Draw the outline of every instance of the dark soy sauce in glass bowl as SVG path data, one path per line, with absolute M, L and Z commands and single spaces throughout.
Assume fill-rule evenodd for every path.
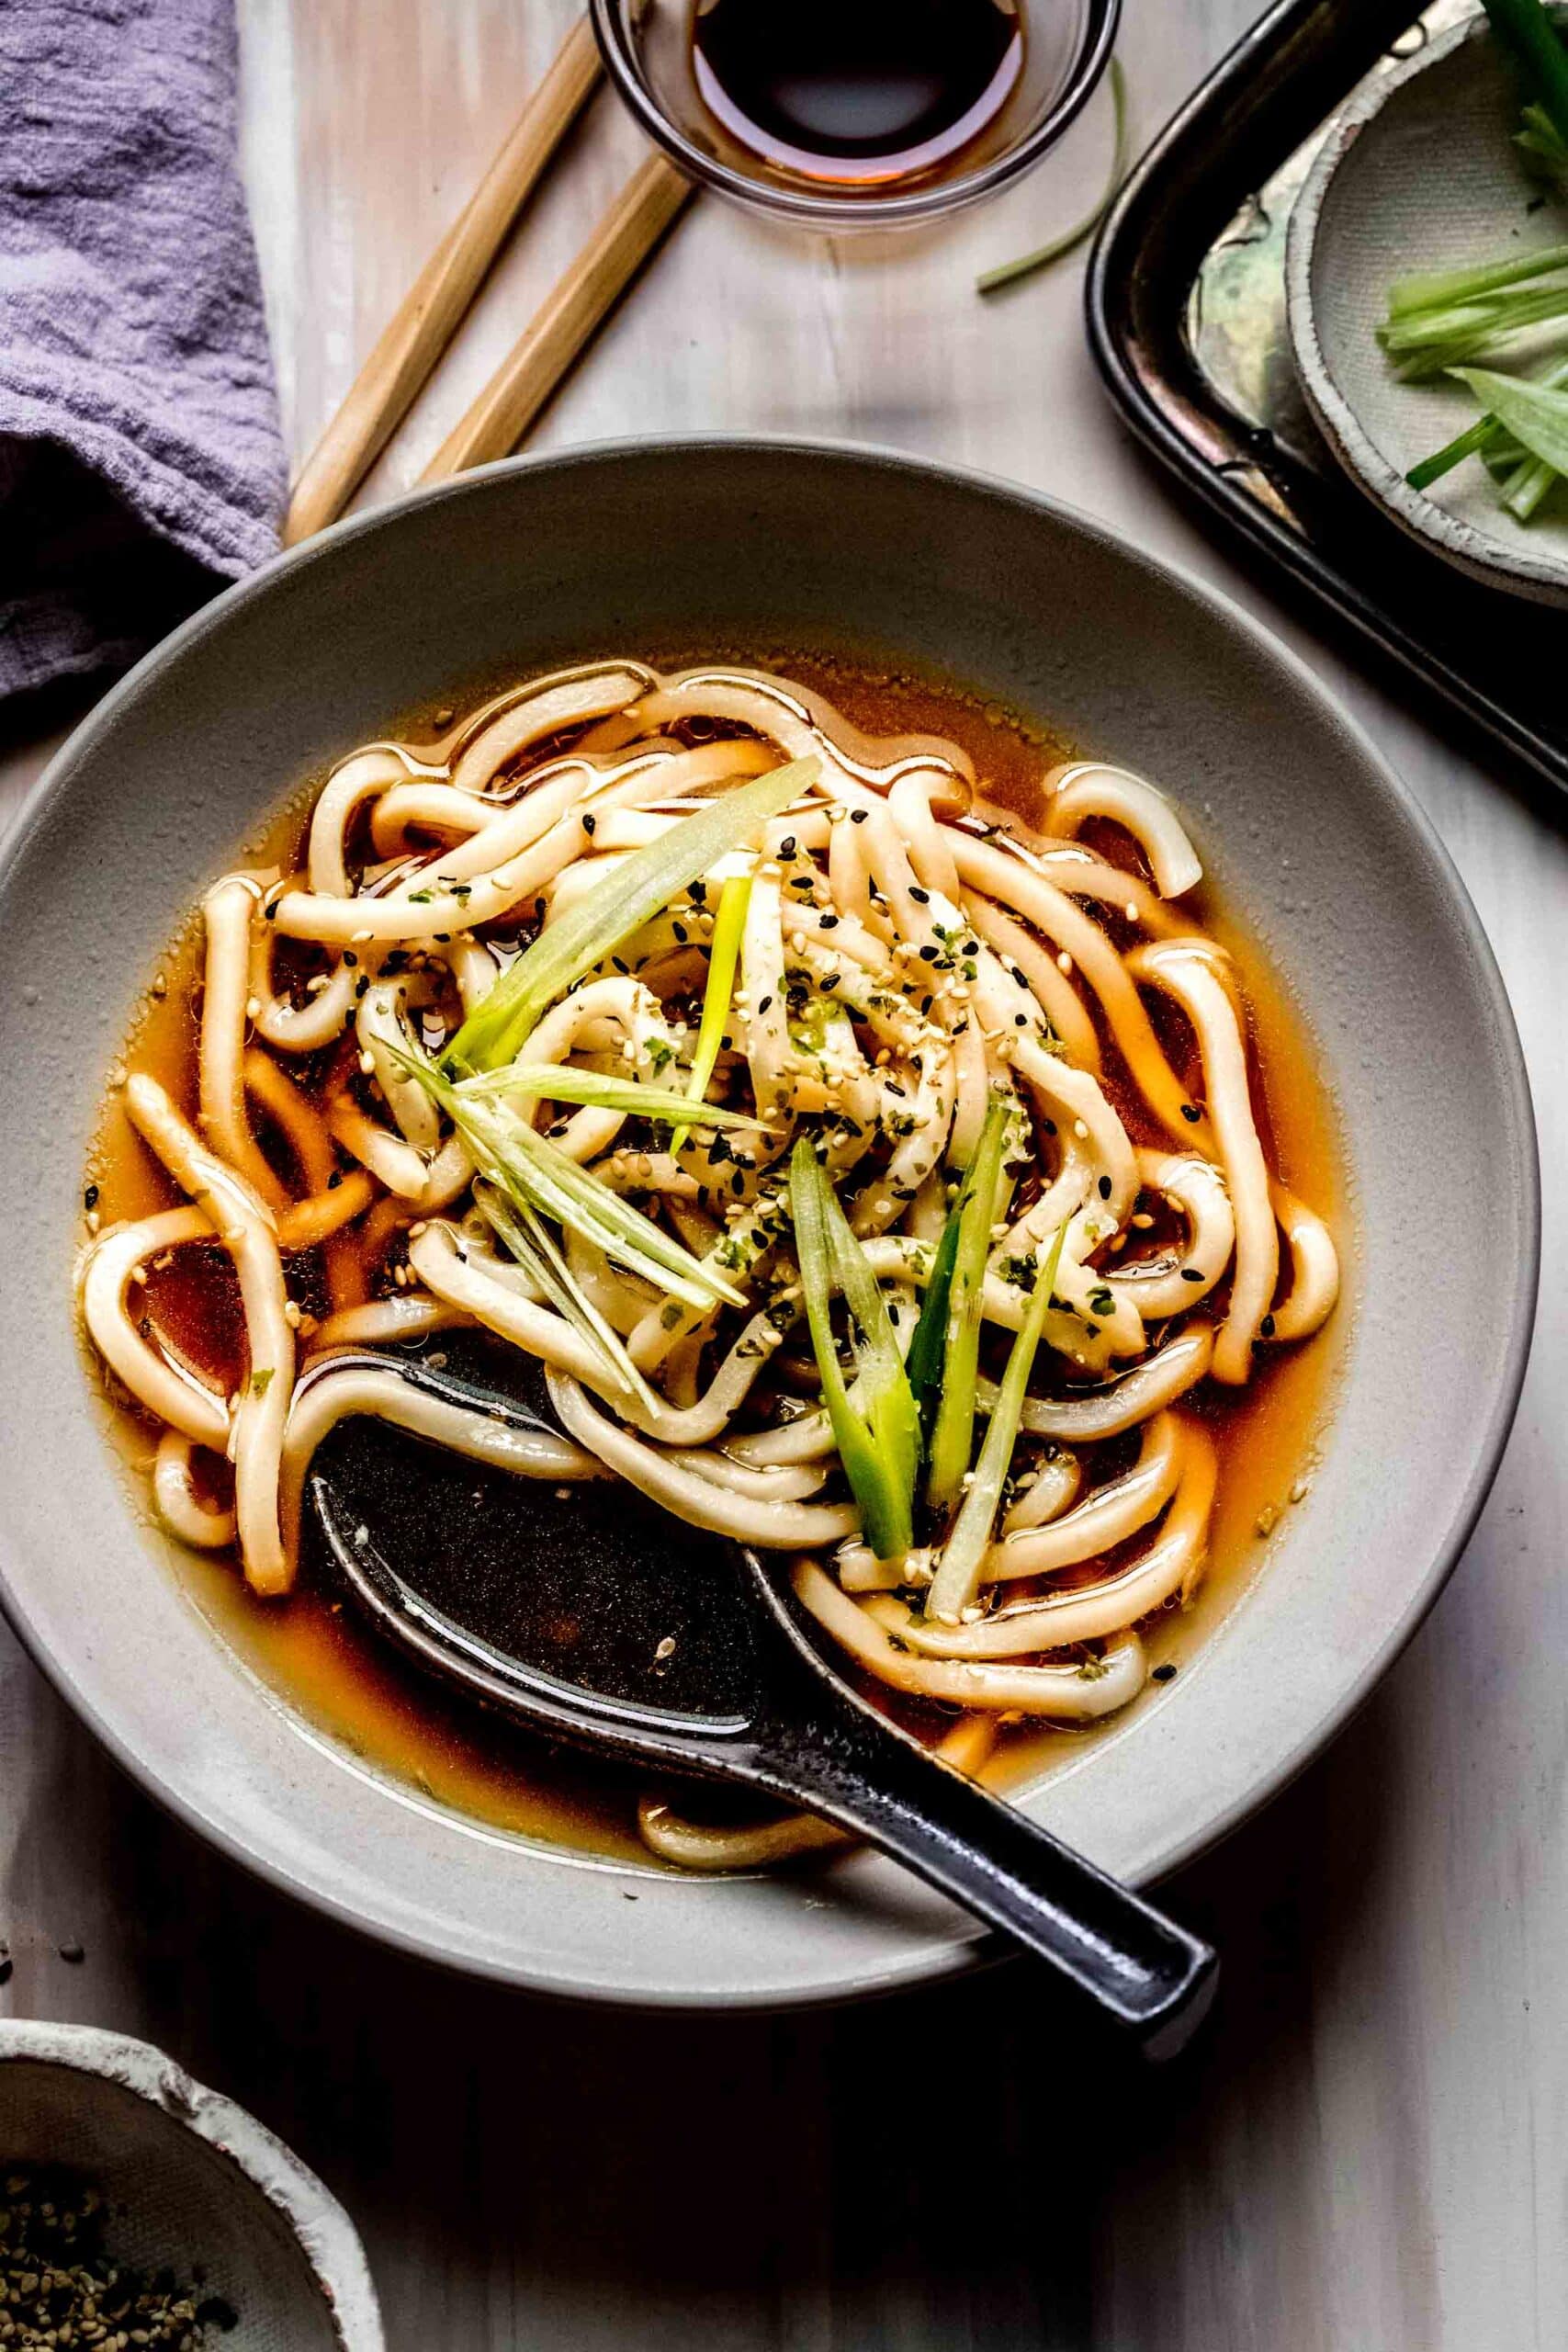
M 1025 35 L 1022 10 L 1010 0 L 707 0 L 692 18 L 693 70 L 700 101 L 724 132 L 779 174 L 848 189 L 933 177 L 960 164 L 1004 110 L 1023 77 Z

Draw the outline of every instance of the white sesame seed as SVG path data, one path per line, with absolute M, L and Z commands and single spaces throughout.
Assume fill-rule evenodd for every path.
M 1073 971 L 1073 958 L 1067 951 L 1064 950 L 1058 953 L 1055 960 L 1059 970 L 1066 976 Z

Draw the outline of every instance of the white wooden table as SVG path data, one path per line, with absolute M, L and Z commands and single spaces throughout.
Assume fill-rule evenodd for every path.
M 201 1849 L 126 1786 L 0 1632 L 0 1933 L 14 1964 L 0 2007 L 145 2031 L 274 2123 L 344 2196 L 365 2232 L 397 2352 L 1008 2352 L 1028 2346 L 1122 2352 L 1558 2352 L 1568 2335 L 1568 1589 L 1562 1572 L 1568 1397 L 1564 1188 L 1568 1157 L 1568 859 L 1561 805 L 1538 805 L 1280 611 L 1198 533 L 1124 436 L 1095 381 L 1080 328 L 1078 264 L 990 308 L 972 297 L 973 275 L 1074 218 L 1100 181 L 1110 140 L 1104 92 L 1055 158 L 998 206 L 909 243 L 802 242 L 703 201 L 534 435 L 534 446 L 709 426 L 845 434 L 984 467 L 1059 492 L 1225 586 L 1284 633 L 1360 717 L 1427 806 L 1476 898 L 1514 997 L 1536 1090 L 1548 1205 L 1542 1319 L 1521 1418 L 1482 1528 L 1435 1615 L 1353 1728 L 1292 1791 L 1172 1892 L 1226 1952 L 1223 2013 L 1195 2056 L 1156 2078 L 1089 2061 L 1012 1976 L 827 2018 L 670 2022 L 556 2009 L 443 1980 L 299 1913 Z M 247 158 L 290 442 L 302 454 L 566 28 L 575 0 L 243 0 Z M 636 138 L 602 97 L 367 495 L 407 484 L 512 339 L 628 164 Z M 1145 137 L 1254 14 L 1252 0 L 1130 0 L 1122 48 Z M 0 717 L 8 809 L 53 747 Z

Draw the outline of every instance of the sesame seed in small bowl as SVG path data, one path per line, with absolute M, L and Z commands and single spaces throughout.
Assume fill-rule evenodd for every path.
M 265 2127 L 231 2101 L 196 2083 L 164 2053 L 144 2042 L 83 2025 L 0 2021 L 0 2348 L 67 2346 L 95 2352 L 132 2345 L 161 2352 L 385 2352 L 377 2297 L 349 2216 L 315 2176 Z

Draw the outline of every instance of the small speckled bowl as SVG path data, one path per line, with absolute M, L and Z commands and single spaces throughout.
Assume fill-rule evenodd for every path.
M 1372 82 L 1339 116 L 1293 206 L 1287 239 L 1287 308 L 1292 352 L 1307 401 L 1332 450 L 1357 483 L 1404 527 L 1473 577 L 1544 603 L 1568 604 L 1568 509 L 1551 497 L 1528 526 L 1505 512 L 1483 464 L 1472 458 L 1422 492 L 1409 487 L 1404 474 L 1475 420 L 1478 411 L 1465 386 L 1446 378 L 1414 384 L 1398 380 L 1375 339 L 1392 279 L 1403 271 L 1449 269 L 1562 243 L 1568 237 L 1568 212 L 1558 200 L 1543 204 L 1513 141 L 1522 99 L 1517 74 L 1482 16 L 1431 43 L 1403 69 Z
M 510 1982 L 609 2000 L 707 2006 L 832 1999 L 960 1971 L 993 1951 L 976 1922 L 874 1854 L 851 1854 L 823 1871 L 701 1880 L 547 1848 L 449 1812 L 310 1728 L 221 1643 L 135 1520 L 72 1326 L 70 1284 L 87 1141 L 135 1000 L 176 924 L 287 787 L 412 710 L 478 684 L 606 651 L 819 650 L 947 675 L 1161 783 L 1185 808 L 1209 869 L 1293 992 L 1343 1119 L 1356 1245 L 1337 1337 L 1337 1399 L 1308 1496 L 1284 1516 L 1263 1568 L 1190 1663 L 1023 1798 L 1055 1831 L 1130 1881 L 1156 1879 L 1224 1833 L 1313 1756 L 1406 1641 L 1460 1553 L 1498 1461 L 1523 1374 L 1535 1296 L 1539 1208 L 1530 1107 L 1510 1011 L 1475 914 L 1424 816 L 1310 670 L 1226 600 L 1091 520 L 1016 487 L 861 447 L 720 438 L 612 446 L 490 468 L 336 527 L 217 599 L 105 698 L 52 765 L 0 864 L 0 1120 L 8 1171 L 0 1322 L 24 1368 L 0 1417 L 0 1597 L 34 1657 L 117 1756 L 189 1823 L 274 1882 L 410 1950 Z
M 226 2352 L 384 2352 L 378 2307 L 360 2244 L 346 2213 L 317 2177 L 273 2134 L 235 2104 L 196 2083 L 164 2053 L 144 2042 L 83 2025 L 0 2021 L 0 2167 L 65 2166 L 99 2188 L 110 2208 L 105 2250 L 137 2270 L 164 2269 L 230 2307 L 235 2323 L 220 2335 Z

